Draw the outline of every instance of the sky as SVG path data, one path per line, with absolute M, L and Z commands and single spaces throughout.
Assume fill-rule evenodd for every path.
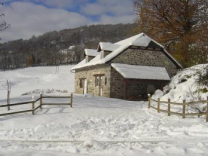
M 6 21 L 11 27 L 0 33 L 1 42 L 3 42 L 22 38 L 23 39 L 28 39 L 34 35 L 38 36 L 46 32 L 52 31 L 56 30 L 57 31 L 64 29 L 74 28 L 85 25 L 102 24 L 134 23 L 136 16 L 134 11 L 133 4 L 133 0 L 0 0 L 3 4 L 3 6 L 0 6 L 0 14 L 5 14 L 5 16 L 0 18 L 0 22 Z

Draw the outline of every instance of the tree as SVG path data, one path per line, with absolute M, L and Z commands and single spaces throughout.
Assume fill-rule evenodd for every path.
M 11 26 L 4 21 L 3 20 L 0 24 L 0 31 L 4 31 L 6 29 L 10 27 Z M 0 17 L 4 17 L 5 16 L 2 12 L 2 14 L 0 14 Z M 0 2 L 0 5 L 2 5 L 4 4 Z
M 8 110 L 10 110 L 10 105 L 9 107 L 10 101 L 10 95 L 12 86 L 12 82 L 8 79 L 7 79 L 5 84 L 2 85 L 5 90 L 7 90 L 7 100 Z
M 163 44 L 185 67 L 188 66 L 199 63 L 203 63 L 207 61 L 208 49 L 208 41 L 207 37 L 208 33 L 208 15 L 207 17 L 208 9 L 208 4 L 207 0 L 135 0 L 135 8 L 137 12 L 138 16 L 137 23 L 137 31 L 146 33 L 150 36 Z

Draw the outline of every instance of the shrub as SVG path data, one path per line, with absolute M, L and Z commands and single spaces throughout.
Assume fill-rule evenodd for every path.
M 198 73 L 198 78 L 197 83 L 201 86 L 208 86 L 208 67 L 207 65 L 204 69 L 204 71 Z

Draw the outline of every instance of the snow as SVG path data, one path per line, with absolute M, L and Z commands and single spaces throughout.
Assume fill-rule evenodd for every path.
M 85 59 L 72 68 L 71 67 L 72 72 L 73 70 L 85 67 L 93 65 L 99 64 L 100 60 L 101 61 L 100 57 L 101 59 L 101 54 L 100 52 L 97 56 L 87 63 L 86 64 L 86 59 Z
M 102 46 L 105 49 L 109 49 L 109 51 L 114 50 L 111 53 L 104 58 L 98 57 L 98 54 L 97 57 L 95 60 L 91 60 L 91 61 L 87 63 L 82 65 L 83 66 L 77 66 L 72 69 L 73 70 L 80 68 L 87 67 L 87 66 L 91 66 L 99 64 L 104 64 L 109 61 L 116 57 L 118 55 L 130 46 L 134 45 L 135 46 L 140 46 L 147 47 L 151 41 L 156 43 L 157 44 L 162 48 L 163 48 L 165 53 L 181 68 L 183 67 L 166 51 L 163 46 L 143 33 L 141 33 L 139 34 L 134 36 L 118 42 L 114 43 L 115 44 L 101 42 L 100 45 L 102 50 Z M 118 46 L 119 45 L 121 46 Z
M 43 109 L 38 109 L 33 116 L 29 113 L 0 117 L 0 156 L 53 156 L 57 155 L 62 156 L 83 156 L 92 155 L 107 156 L 111 155 L 118 156 L 162 156 L 166 155 L 173 156 L 181 155 L 194 156 L 206 156 L 208 145 L 208 125 L 205 121 L 205 117 L 192 117 L 183 119 L 179 116 L 173 115 L 169 116 L 163 113 L 157 113 L 155 110 L 147 108 L 147 102 L 139 101 L 128 101 L 110 98 L 92 96 L 76 95 L 75 93 L 73 101 L 73 109 L 68 106 L 43 106 Z M 74 74 L 69 71 L 72 66 L 60 66 L 59 73 L 55 74 L 55 67 L 39 67 L 22 69 L 4 72 L 0 72 L 0 82 L 8 77 L 15 83 L 12 89 L 12 102 L 18 101 L 31 100 L 31 95 L 20 96 L 24 93 L 36 89 L 43 89 L 52 88 L 55 90 L 67 90 L 69 93 L 58 93 L 54 92 L 49 94 L 68 95 L 74 89 Z M 64 102 L 68 103 L 69 99 L 44 99 L 43 102 L 52 103 Z M 5 90 L 0 90 L 0 104 L 6 103 L 5 94 Z M 31 108 L 31 105 L 20 106 L 12 107 L 12 111 L 22 109 L 27 107 Z M 0 113 L 7 111 L 0 108 Z M 40 96 L 35 94 L 35 98 Z
M 76 47 L 75 46 L 71 46 L 67 49 L 72 50 Z
M 120 46 L 119 48 L 112 52 L 104 58 L 102 60 L 101 57 L 101 53 L 98 55 L 93 59 L 89 62 L 80 66 L 76 66 L 70 70 L 74 70 L 76 69 L 85 67 L 99 64 L 103 64 L 115 57 L 121 52 L 130 46 L 128 45 L 122 45 L 124 46 Z
M 113 51 L 119 47 L 121 45 L 111 43 L 109 42 L 100 42 L 99 44 L 101 48 L 101 50 L 108 51 Z
M 208 92 L 199 92 L 200 88 L 201 89 L 197 82 L 199 74 L 203 73 L 204 69 L 207 65 L 208 64 L 201 64 L 188 68 L 187 68 L 181 71 L 175 76 L 172 78 L 170 84 L 165 87 L 164 90 L 163 95 L 160 96 L 161 100 L 167 100 L 169 97 L 172 101 L 177 102 L 183 102 L 183 100 L 186 100 L 188 102 L 196 101 L 201 99 L 206 99 L 208 95 Z M 157 96 L 157 94 L 154 95 Z M 206 88 L 208 89 L 207 87 L 204 88 Z
M 81 68 L 85 66 L 87 63 L 86 58 L 84 59 L 75 66 L 71 68 L 71 71 L 75 69 Z
M 96 56 L 100 53 L 96 51 L 98 50 L 90 49 L 85 49 L 85 55 L 90 56 Z
M 115 44 L 122 45 L 131 43 L 139 38 L 143 35 L 143 33 L 139 33 L 141 34 L 138 34 L 134 36 L 128 38 L 115 43 Z
M 2 86 L 6 81 L 8 79 L 12 82 L 11 95 L 12 99 L 20 96 L 25 93 L 30 92 L 34 92 L 32 91 L 38 90 L 46 92 L 57 92 L 55 93 L 66 91 L 67 91 L 69 95 L 74 89 L 74 74 L 70 72 L 70 68 L 74 67 L 70 65 L 68 66 L 59 66 L 59 72 L 56 71 L 56 67 L 55 66 L 51 67 L 50 66 L 44 67 L 32 67 L 28 68 L 9 71 L 0 71 L 0 99 L 3 99 L 4 99 L 7 93 L 3 86 Z M 1 100 L 0 101 L 1 104 Z
M 191 102 L 196 101 L 207 100 L 208 94 L 208 87 L 206 86 L 201 86 L 197 83 L 199 74 L 203 74 L 204 71 L 208 64 L 201 64 L 188 68 L 187 68 L 181 71 L 171 79 L 171 83 L 166 86 L 165 86 L 163 91 L 157 90 L 153 96 L 151 97 L 154 99 L 160 98 L 162 102 L 163 101 L 168 101 L 169 98 L 173 102 L 183 103 L 183 100 L 186 100 L 186 102 Z M 206 110 L 206 106 L 205 102 L 200 104 L 193 105 L 187 106 L 187 107 L 186 113 L 199 113 L 198 109 L 203 112 Z M 177 112 L 182 112 L 182 106 L 175 106 L 171 109 Z M 167 105 L 163 104 L 161 106 L 162 109 L 167 109 Z
M 141 79 L 158 80 L 170 80 L 170 78 L 165 68 L 164 67 L 160 67 L 142 66 L 132 65 L 124 64 L 112 63 L 111 66 L 117 71 L 125 78 L 132 79 Z

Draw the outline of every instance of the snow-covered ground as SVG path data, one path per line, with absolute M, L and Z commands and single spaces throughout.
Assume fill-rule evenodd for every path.
M 67 91 L 68 95 L 72 92 L 74 91 L 74 74 L 69 71 L 73 67 L 71 66 L 61 66 L 60 65 L 58 73 L 55 66 L 52 67 L 50 66 L 46 67 L 32 67 L 18 70 L 6 71 L 5 72 L 1 71 L 0 72 L 0 104 L 6 102 L 6 97 L 7 93 L 3 86 L 6 82 L 6 80 L 12 81 L 11 82 L 12 86 L 11 91 L 11 95 L 12 99 L 11 102 L 15 102 L 26 99 L 26 100 L 30 99 L 31 101 L 31 96 L 39 96 L 40 92 L 47 93 L 56 93 L 54 94 L 62 93 Z M 22 95 L 26 95 L 27 96 L 22 96 Z
M 162 155 L 177 156 L 207 156 L 208 146 L 208 125 L 205 121 L 204 117 L 198 118 L 191 118 L 181 119 L 181 117 L 173 115 L 169 117 L 166 114 L 158 113 L 154 110 L 147 108 L 147 102 L 126 101 L 122 100 L 88 96 L 74 95 L 73 109 L 68 106 L 43 106 L 43 108 L 36 111 L 34 117 L 29 113 L 0 117 L 0 156 L 54 156 L 58 155 L 63 156 L 84 156 L 88 155 L 105 156 L 113 155 L 118 156 L 158 156 Z M 31 95 L 21 96 L 24 93 L 32 91 L 36 89 L 42 89 L 67 90 L 67 93 L 54 92 L 50 94 L 62 94 L 66 95 L 73 91 L 73 84 L 74 74 L 70 73 L 70 66 L 61 66 L 59 74 L 55 74 L 55 67 L 42 67 L 30 68 L 6 72 L 0 72 L 0 78 L 10 76 L 11 80 L 15 83 L 12 92 L 13 101 L 23 101 L 27 99 L 31 99 Z M 5 102 L 5 97 L 1 95 L 1 104 Z M 55 99 L 49 99 L 53 102 L 57 102 Z M 0 108 L 0 113 L 6 111 Z M 68 102 L 67 98 L 61 102 Z M 14 110 L 21 107 L 13 107 Z M 34 91 L 34 95 L 38 96 Z

